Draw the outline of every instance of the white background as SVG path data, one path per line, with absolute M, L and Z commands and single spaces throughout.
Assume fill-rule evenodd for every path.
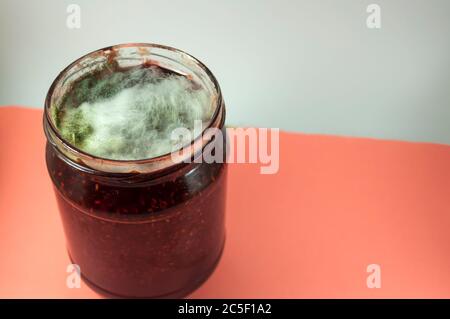
M 251 125 L 280 128 L 293 131 L 450 143 L 450 0 L 388 0 L 377 1 L 353 0 L 209 1 L 188 0 L 182 1 L 120 1 L 0 0 L 0 105 L 23 105 L 41 108 L 48 88 L 55 76 L 73 60 L 90 51 L 109 45 L 127 42 L 155 42 L 180 48 L 192 54 L 209 66 L 220 82 L 227 104 L 229 125 Z M 381 5 L 382 28 L 378 31 L 366 27 L 367 7 L 371 2 Z M 66 8 L 71 2 L 81 6 L 81 29 L 66 28 Z

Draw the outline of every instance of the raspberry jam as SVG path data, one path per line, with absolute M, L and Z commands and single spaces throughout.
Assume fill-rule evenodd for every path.
M 72 261 L 80 267 L 82 278 L 92 287 L 105 295 L 123 297 L 151 298 L 182 297 L 190 293 L 209 277 L 220 259 L 225 239 L 225 195 L 226 191 L 225 134 L 219 139 L 208 139 L 201 135 L 191 141 L 190 161 L 175 162 L 169 153 L 165 153 L 163 141 L 154 157 L 140 158 L 144 153 L 134 152 L 138 158 L 116 158 L 107 154 L 122 154 L 108 148 L 101 156 L 92 153 L 106 144 L 101 143 L 88 152 L 83 147 L 97 144 L 83 142 L 97 129 L 89 126 L 88 135 L 77 135 L 78 131 L 64 135 L 58 126 L 67 110 L 63 111 L 68 101 L 81 82 L 87 78 L 93 83 L 103 77 L 105 68 L 112 74 L 135 68 L 160 68 L 164 76 L 172 74 L 185 77 L 194 84 L 188 88 L 190 93 L 202 86 L 213 104 L 213 110 L 206 124 L 208 128 L 216 128 L 224 133 L 225 108 L 219 86 L 213 75 L 201 62 L 181 51 L 164 46 L 143 44 L 127 44 L 102 49 L 89 54 L 74 62 L 58 76 L 48 93 L 44 118 L 44 128 L 47 136 L 46 159 L 49 174 L 53 183 L 66 238 L 68 252 Z M 222 150 L 224 160 L 213 162 L 197 161 L 202 155 L 207 145 Z M 84 101 L 78 101 L 70 107 L 77 108 Z M 123 156 L 131 154 L 128 147 Z M 78 124 L 69 128 L 80 128 Z

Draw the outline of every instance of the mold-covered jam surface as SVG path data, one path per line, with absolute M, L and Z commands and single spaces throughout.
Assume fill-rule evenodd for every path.
M 181 163 L 157 172 L 143 173 L 105 173 L 69 159 L 51 143 L 47 143 L 46 156 L 48 171 L 53 182 L 66 236 L 68 252 L 72 261 L 80 267 L 82 276 L 86 283 L 103 294 L 120 297 L 182 297 L 200 285 L 212 272 L 221 256 L 225 235 L 224 227 L 226 163 Z M 51 114 L 53 123 L 64 140 L 84 152 L 97 157 L 116 160 L 137 160 L 155 157 L 170 152 L 169 132 L 175 127 L 181 126 L 192 129 L 194 120 L 209 121 L 212 115 L 207 96 L 199 85 L 187 77 L 153 64 L 144 64 L 138 67 L 123 69 L 102 69 L 81 78 L 74 83 Z M 216 140 L 217 147 L 224 145 L 222 141 Z

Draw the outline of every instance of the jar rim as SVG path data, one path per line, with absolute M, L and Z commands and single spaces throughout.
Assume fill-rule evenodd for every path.
M 92 51 L 75 60 L 62 70 L 51 84 L 46 96 L 44 108 L 44 131 L 48 141 L 55 146 L 61 151 L 58 146 L 60 146 L 77 158 L 78 163 L 86 164 L 88 162 L 96 161 L 103 166 L 112 166 L 125 168 L 128 166 L 138 167 L 138 166 L 162 163 L 172 159 L 172 156 L 184 148 L 192 147 L 194 153 L 195 152 L 194 145 L 202 144 L 201 150 L 207 143 L 203 133 L 209 128 L 218 128 L 223 126 L 225 118 L 225 110 L 221 90 L 217 80 L 209 68 L 196 58 L 190 54 L 182 50 L 169 46 L 153 43 L 123 43 L 106 47 Z M 214 111 L 208 123 L 199 136 L 194 138 L 187 144 L 178 149 L 171 152 L 148 158 L 133 160 L 116 159 L 106 158 L 88 153 L 77 147 L 63 138 L 52 119 L 50 110 L 52 98 L 56 87 L 64 78 L 70 70 L 86 58 L 101 54 L 108 56 L 119 49 L 128 47 L 132 47 L 149 49 L 156 48 L 174 52 L 186 58 L 204 71 L 216 94 L 213 99 L 214 103 Z M 113 173 L 122 172 L 121 170 L 105 170 L 88 165 L 89 168 L 93 168 L 100 171 Z M 143 172 L 149 172 L 161 169 L 160 165 L 152 165 L 157 169 L 145 170 Z M 179 163 L 172 162 L 172 165 L 165 165 L 168 167 Z M 133 172 L 137 170 L 126 170 L 127 173 Z

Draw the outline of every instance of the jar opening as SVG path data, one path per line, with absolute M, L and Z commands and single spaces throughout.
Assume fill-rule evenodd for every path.
M 209 127 L 219 127 L 223 123 L 222 119 L 218 119 L 222 112 L 222 100 L 219 85 L 210 71 L 198 60 L 184 52 L 173 48 L 152 44 L 123 44 L 98 50 L 88 54 L 74 62 L 61 72 L 52 85 L 47 95 L 44 120 L 45 131 L 50 142 L 69 158 L 93 168 L 113 172 L 148 171 L 149 167 L 140 164 L 153 164 L 153 170 L 171 158 L 170 154 L 189 144 L 200 147 L 208 141 L 202 141 L 202 132 Z M 189 140 L 182 136 L 172 134 L 176 128 L 183 128 L 190 131 Z M 203 131 L 192 134 L 197 121 L 201 121 Z

